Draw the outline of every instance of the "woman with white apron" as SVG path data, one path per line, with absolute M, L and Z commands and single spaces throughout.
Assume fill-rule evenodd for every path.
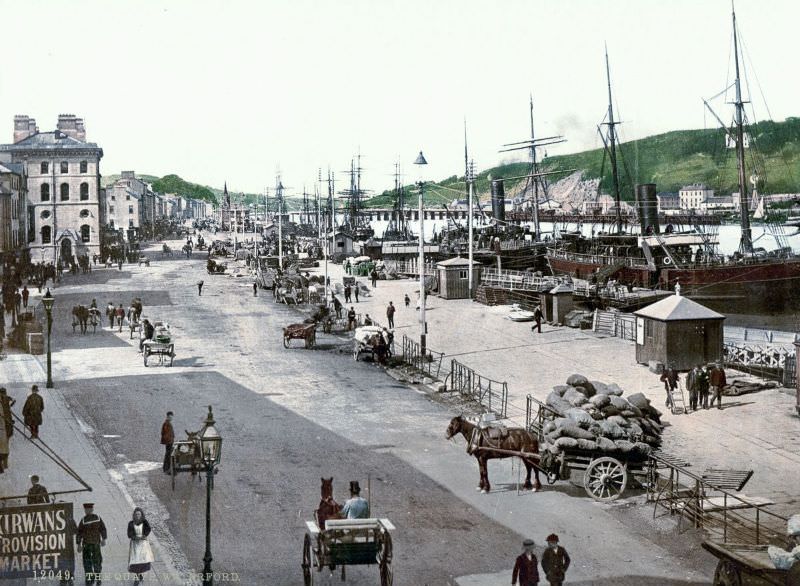
M 128 523 L 127 534 L 130 540 L 129 555 L 129 564 L 128 568 L 129 572 L 136 574 L 136 578 L 134 582 L 134 586 L 140 584 L 143 579 L 142 574 L 150 570 L 153 559 L 153 554 L 148 539 L 151 529 L 149 524 L 145 517 L 141 508 L 136 507 L 133 512 L 133 519 Z

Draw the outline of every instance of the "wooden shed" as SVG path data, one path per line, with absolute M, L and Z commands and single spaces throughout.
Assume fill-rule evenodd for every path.
M 437 267 L 439 286 L 439 296 L 445 299 L 461 299 L 470 298 L 469 289 L 469 266 L 470 262 L 468 258 L 456 257 L 437 263 Z M 480 282 L 481 264 L 476 261 L 472 261 L 472 294 L 474 295 Z
M 334 255 L 339 254 L 350 255 L 354 253 L 353 242 L 353 237 L 350 233 L 340 229 L 336 231 L 333 238 L 334 244 L 333 253 Z
M 724 316 L 696 302 L 676 294 L 668 297 L 635 312 L 636 320 L 636 361 L 640 363 L 659 362 L 666 366 L 670 365 L 679 370 L 688 370 L 699 364 L 706 364 L 721 360 L 723 356 L 723 326 Z

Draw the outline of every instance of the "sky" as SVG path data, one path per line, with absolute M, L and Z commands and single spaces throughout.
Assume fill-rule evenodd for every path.
M 464 125 L 466 120 L 470 156 L 479 170 L 526 155 L 500 153 L 503 144 L 530 138 L 529 95 L 533 96 L 537 136 L 563 135 L 568 142 L 548 148 L 550 156 L 601 146 L 596 129 L 608 110 L 603 46 L 608 46 L 615 105 L 624 141 L 676 129 L 714 127 L 700 100 L 716 95 L 731 82 L 731 5 L 729 0 L 332 0 L 328 2 L 307 0 L 114 0 L 0 0 L 5 54 L 0 67 L 0 141 L 12 142 L 14 114 L 26 114 L 36 119 L 41 131 L 54 130 L 59 112 L 83 116 L 89 140 L 103 147 L 102 175 L 128 170 L 160 176 L 171 172 L 200 184 L 258 193 L 274 185 L 278 171 L 289 195 L 312 191 L 320 169 L 334 171 L 337 189 L 345 187 L 351 159 L 361 153 L 362 186 L 379 192 L 393 185 L 394 164 L 399 162 L 406 182 L 418 180 L 415 156 L 422 149 L 428 162 L 424 178 L 435 180 L 464 172 Z M 800 21 L 800 3 L 795 0 L 737 0 L 736 7 L 757 118 L 779 120 L 799 115 L 800 78 L 790 65 L 798 59 L 796 23 Z M 723 99 L 715 102 L 726 121 L 729 117 Z

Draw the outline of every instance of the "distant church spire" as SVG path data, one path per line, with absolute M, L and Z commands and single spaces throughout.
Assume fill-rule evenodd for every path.
M 223 198 L 225 204 L 229 209 L 230 205 L 230 197 L 228 193 L 227 186 L 227 182 L 225 181 L 224 185 L 224 189 Z

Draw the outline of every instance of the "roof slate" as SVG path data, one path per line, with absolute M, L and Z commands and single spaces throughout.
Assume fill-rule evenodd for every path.
M 725 319 L 725 316 L 714 311 L 700 304 L 685 297 L 677 295 L 672 295 L 634 312 L 634 315 L 645 317 L 662 321 L 679 321 L 713 319 Z

